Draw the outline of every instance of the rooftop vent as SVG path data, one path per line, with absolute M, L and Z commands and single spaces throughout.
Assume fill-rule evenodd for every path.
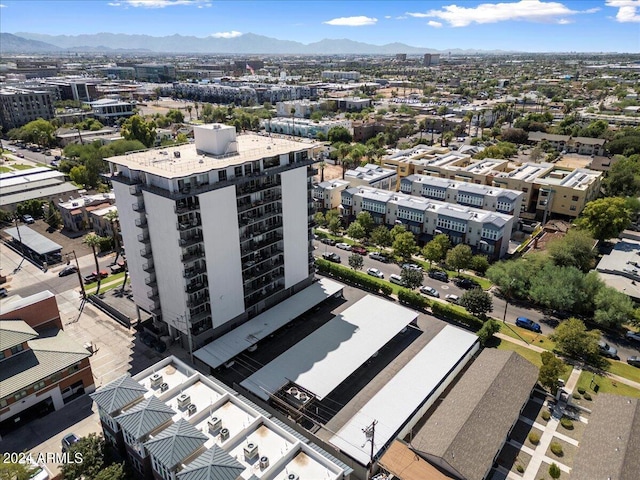
M 179 395 L 177 399 L 179 409 L 180 408 L 184 408 L 188 406 L 191 402 L 190 401 L 190 396 L 184 393 Z
M 163 383 L 163 377 L 162 375 L 158 373 L 154 373 L 150 378 L 150 384 L 152 388 L 156 388 L 157 387 L 161 384 Z
M 269 467 L 269 458 L 266 456 L 261 456 L 259 462 L 259 466 L 261 470 L 264 470 Z
M 173 154 L 174 154 L 174 158 L 180 158 L 181 154 L 180 155 L 180 151 L 174 151 Z
M 287 480 L 299 480 L 299 475 L 293 472 L 292 472 L 287 475 Z
M 230 435 L 228 428 L 222 428 L 220 431 L 220 437 L 221 441 L 224 441 L 228 439 Z
M 258 451 L 258 446 L 256 443 L 250 442 L 245 445 L 243 449 L 245 457 L 245 460 L 250 461 L 257 457 L 258 457 L 259 452 Z
M 222 419 L 219 417 L 213 416 L 209 419 L 208 424 L 208 429 L 209 433 L 213 433 L 221 429 L 222 427 Z
M 193 415 L 197 411 L 197 407 L 195 404 L 191 403 L 190 403 L 187 408 L 189 415 Z
M 162 383 L 160 386 L 160 391 L 162 392 L 166 392 L 169 388 L 169 387 L 168 383 Z

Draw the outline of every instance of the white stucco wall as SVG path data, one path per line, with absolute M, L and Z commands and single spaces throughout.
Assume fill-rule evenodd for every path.
M 281 173 L 282 192 L 284 247 L 285 288 L 288 288 L 307 278 L 309 274 L 308 245 L 308 216 L 307 183 L 306 168 L 298 168 Z

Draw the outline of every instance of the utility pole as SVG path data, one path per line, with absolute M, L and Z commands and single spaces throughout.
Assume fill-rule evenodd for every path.
M 72 250 L 70 253 L 73 254 L 76 266 L 76 271 L 81 290 L 82 298 L 86 300 L 86 292 L 84 286 L 83 280 L 81 274 L 79 265 L 75 250 Z M 66 253 L 67 259 L 67 265 L 69 265 L 70 261 L 68 257 L 69 253 L 67 255 Z
M 22 242 L 20 231 L 19 228 L 18 217 L 17 214 L 14 218 L 16 226 L 16 231 L 18 235 L 18 239 L 20 244 L 20 249 L 22 257 L 22 258 L 19 264 L 14 271 L 14 273 L 15 273 L 21 269 L 21 266 L 25 259 L 24 250 L 24 246 Z
M 370 461 L 367 473 L 367 480 L 371 479 L 373 471 L 374 457 L 375 435 L 375 427 L 377 423 L 377 420 L 373 420 L 373 422 L 367 427 L 361 430 L 365 435 L 366 439 L 365 444 L 369 441 L 371 446 L 370 453 Z

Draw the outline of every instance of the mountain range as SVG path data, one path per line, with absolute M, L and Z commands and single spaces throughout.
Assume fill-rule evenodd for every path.
M 325 39 L 318 42 L 306 44 L 294 41 L 284 40 L 248 33 L 232 38 L 199 37 L 178 35 L 160 36 L 104 33 L 75 35 L 52 35 L 24 32 L 17 32 L 14 34 L 0 33 L 0 53 L 35 53 L 72 51 L 77 52 L 105 52 L 116 51 L 156 53 L 228 54 L 288 54 L 311 55 L 336 54 L 390 54 L 402 53 L 411 54 L 444 53 L 435 49 L 414 47 L 400 43 L 381 45 L 368 44 L 347 39 Z M 453 49 L 444 51 L 456 54 L 493 53 L 504 53 L 499 51 L 486 51 Z

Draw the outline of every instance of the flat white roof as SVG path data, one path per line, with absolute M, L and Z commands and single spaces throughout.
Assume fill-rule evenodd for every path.
M 345 286 L 326 278 L 322 278 L 305 289 L 250 320 L 202 348 L 194 352 L 194 356 L 211 367 L 217 368 L 256 343 L 265 338 L 297 317 L 342 290 Z
M 377 351 L 390 341 L 401 330 L 417 318 L 418 313 L 375 296 L 367 295 L 252 375 L 240 384 L 265 401 L 269 399 L 269 394 L 274 393 L 291 381 L 311 392 L 321 399 L 330 393 Z
M 419 409 L 458 364 L 477 341 L 477 335 L 448 325 L 435 337 L 403 368 L 346 423 L 329 441 L 333 445 L 365 466 L 370 460 L 370 444 L 364 445 L 366 440 L 363 431 L 376 419 L 374 455 L 386 446 L 398 433 L 418 408 Z

